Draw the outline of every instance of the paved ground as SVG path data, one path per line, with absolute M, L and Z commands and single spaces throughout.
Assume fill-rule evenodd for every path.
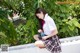
M 28 44 L 17 46 L 10 47 L 8 52 L 0 52 L 3 53 L 51 53 L 45 49 L 46 48 L 42 49 L 38 48 L 35 46 L 34 46 L 33 42 L 32 44 Z M 74 40 L 72 42 L 68 41 L 67 40 L 68 40 L 70 39 L 64 39 L 60 40 L 63 42 L 61 43 L 62 51 L 61 53 L 80 53 L 80 40 L 76 39 L 76 41 Z M 64 41 L 64 43 L 62 40 L 65 40 L 67 41 Z M 71 38 L 73 39 L 75 38 Z M 77 38 L 77 37 L 76 36 L 76 38 Z M 79 38 L 79 37 L 78 36 L 78 38 Z

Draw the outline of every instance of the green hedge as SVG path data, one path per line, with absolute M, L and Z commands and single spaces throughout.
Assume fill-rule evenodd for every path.
M 45 9 L 48 13 L 54 20 L 57 26 L 59 32 L 58 35 L 60 38 L 72 37 L 73 36 L 79 35 L 80 31 L 80 25 L 79 21 L 80 23 L 80 17 L 79 19 L 80 15 L 80 4 L 57 4 L 55 3 L 59 0 L 4 0 L 0 1 L 0 8 L 1 6 L 0 11 L 0 44 L 2 44 L 6 43 L 12 45 L 16 45 L 28 43 L 31 43 L 35 41 L 33 38 L 33 35 L 38 33 L 37 31 L 39 26 L 38 21 L 35 16 L 34 13 L 35 13 L 35 9 L 39 7 L 41 7 Z M 26 20 L 26 24 L 22 24 L 20 23 L 16 28 L 14 24 L 7 19 L 7 15 L 9 14 L 10 16 L 12 13 L 13 12 L 18 12 L 22 20 L 23 19 L 25 18 Z M 64 0 L 60 0 L 58 1 L 62 1 Z

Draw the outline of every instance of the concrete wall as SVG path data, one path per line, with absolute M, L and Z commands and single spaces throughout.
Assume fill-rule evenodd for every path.
M 61 42 L 62 52 L 60 53 L 80 53 L 80 36 L 76 36 L 78 37 L 65 38 L 59 40 L 62 42 L 62 44 Z M 44 49 L 37 48 L 39 47 L 34 46 L 34 43 L 31 44 L 28 44 L 16 46 L 9 47 L 9 51 L 7 52 L 2 52 L 0 51 L 2 53 L 51 53 L 44 48 Z M 0 50 L 1 50 L 1 49 L 0 48 Z

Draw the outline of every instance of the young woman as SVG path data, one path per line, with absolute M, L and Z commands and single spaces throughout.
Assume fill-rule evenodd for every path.
M 36 40 L 35 45 L 40 48 L 44 48 L 48 49 L 51 53 L 60 53 L 61 51 L 60 42 L 57 35 L 58 33 L 57 28 L 53 19 L 47 14 L 45 10 L 41 8 L 37 8 L 35 14 L 38 19 L 40 23 L 41 27 L 38 31 L 40 33 L 42 33 L 42 31 L 45 35 L 41 37 L 41 35 L 40 34 L 34 35 L 34 39 Z

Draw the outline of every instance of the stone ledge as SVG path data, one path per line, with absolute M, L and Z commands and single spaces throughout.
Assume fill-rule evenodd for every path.
M 72 37 L 60 39 L 61 43 L 62 51 L 61 53 L 80 53 L 80 36 L 75 36 L 77 37 Z M 12 53 L 51 53 L 45 49 L 46 48 L 42 49 L 41 49 L 35 46 L 34 43 L 30 43 L 32 44 L 27 44 L 15 46 L 9 47 L 9 51 L 7 52 Z M 3 53 L 5 53 L 4 51 Z M 0 52 L 1 52 L 1 51 L 0 50 Z

